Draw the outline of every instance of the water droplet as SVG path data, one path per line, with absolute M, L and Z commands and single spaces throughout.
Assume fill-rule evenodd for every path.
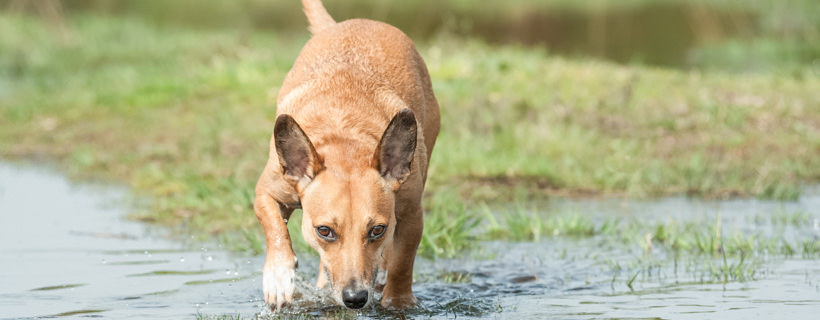
M 228 269 L 226 269 L 226 275 L 230 275 L 231 273 L 232 272 Z
M 150 253 L 146 250 L 145 252 L 144 250 L 144 254 L 147 255 Z
M 180 257 L 179 260 L 181 262 L 185 262 L 185 261 L 184 257 Z
M 212 261 L 213 259 L 213 257 L 212 256 L 208 256 L 206 259 L 208 260 L 206 261 Z
M 247 264 L 251 264 L 251 260 L 247 260 L 246 264 L 247 262 Z
M 102 259 L 101 262 L 101 264 L 107 264 L 107 263 L 106 259 Z
M 234 274 L 234 276 L 238 276 L 238 271 L 235 271 Z

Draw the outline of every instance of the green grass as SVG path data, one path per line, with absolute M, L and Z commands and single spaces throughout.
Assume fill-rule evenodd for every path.
M 703 196 L 745 195 L 794 200 L 803 183 L 820 180 L 820 78 L 810 70 L 793 76 L 778 74 L 738 74 L 708 71 L 680 71 L 555 57 L 542 50 L 515 46 L 491 46 L 479 41 L 443 35 L 417 44 L 428 64 L 442 111 L 442 129 L 431 164 L 425 233 L 420 250 L 428 256 L 452 256 L 469 246 L 470 240 L 482 237 L 526 240 L 565 234 L 583 236 L 608 232 L 579 216 L 558 217 L 522 224 L 529 211 L 516 209 L 510 217 L 491 221 L 477 213 L 478 204 L 546 194 L 615 194 L 642 197 L 684 192 Z M 48 159 L 73 176 L 122 182 L 151 202 L 134 214 L 135 218 L 173 226 L 201 235 L 218 234 L 238 250 L 260 251 L 262 243 L 252 208 L 253 187 L 266 160 L 274 116 L 276 90 L 308 36 L 305 32 L 281 34 L 243 29 L 199 30 L 149 23 L 134 17 L 71 16 L 69 22 L 74 38 L 64 39 L 37 19 L 3 14 L 0 22 L 0 156 L 7 159 Z M 714 247 L 704 239 L 663 240 L 685 249 Z M 793 245 L 795 251 L 817 252 L 816 244 Z M 489 236 L 476 231 L 482 221 L 491 224 Z
M 461 50 L 443 44 L 433 47 L 432 54 L 427 55 L 448 128 L 441 135 L 434 170 L 433 179 L 447 179 L 452 175 L 480 176 L 544 177 L 553 186 L 564 189 L 592 189 L 643 196 L 674 192 L 689 192 L 699 194 L 740 193 L 779 198 L 796 197 L 800 179 L 816 179 L 817 132 L 803 121 L 818 115 L 820 95 L 809 88 L 817 85 L 818 77 L 801 80 L 763 76 L 743 76 L 622 67 L 594 62 L 574 62 L 548 57 L 541 52 L 511 47 L 490 50 L 478 43 L 460 44 Z M 463 119 L 468 113 L 470 121 L 446 121 L 450 119 Z

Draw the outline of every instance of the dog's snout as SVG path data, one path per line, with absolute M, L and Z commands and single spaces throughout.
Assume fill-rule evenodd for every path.
M 367 304 L 369 295 L 367 290 L 358 290 L 353 286 L 348 285 L 344 288 L 342 292 L 342 299 L 344 303 L 348 308 L 355 309 L 359 309 L 363 307 Z

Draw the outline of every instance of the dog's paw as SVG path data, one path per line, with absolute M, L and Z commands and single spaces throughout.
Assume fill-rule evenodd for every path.
M 288 305 L 292 304 L 295 287 L 295 265 L 278 265 L 266 263 L 263 273 L 263 294 L 266 302 L 270 307 L 278 310 Z
M 403 310 L 408 309 L 414 307 L 417 303 L 417 299 L 411 294 L 407 294 L 409 295 L 393 296 L 394 297 L 386 296 L 383 297 L 381 303 L 384 308 L 394 310 Z

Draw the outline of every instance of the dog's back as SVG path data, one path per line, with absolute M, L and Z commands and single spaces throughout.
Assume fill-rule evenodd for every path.
M 423 140 L 425 160 L 429 160 L 439 128 L 439 108 L 433 93 L 427 69 L 411 40 L 397 28 L 384 23 L 362 19 L 356 19 L 335 23 L 321 6 L 310 5 L 317 2 L 304 0 L 306 13 L 311 24 L 310 30 L 315 33 L 303 49 L 280 89 L 278 101 L 279 114 L 286 113 L 291 115 L 300 123 L 321 123 L 329 127 L 319 128 L 303 128 L 315 144 L 320 144 L 325 135 L 344 130 L 349 137 L 348 126 L 354 125 L 361 134 L 371 137 L 372 148 L 376 146 L 386 123 L 402 108 L 409 108 L 414 112 L 420 127 L 419 138 Z M 322 102 L 321 91 L 333 91 L 333 101 Z M 326 121 L 299 121 L 308 117 L 334 117 Z M 345 102 L 339 100 L 339 90 L 344 91 Z M 302 95 L 310 90 L 310 96 Z M 334 124 L 342 127 L 332 128 Z

